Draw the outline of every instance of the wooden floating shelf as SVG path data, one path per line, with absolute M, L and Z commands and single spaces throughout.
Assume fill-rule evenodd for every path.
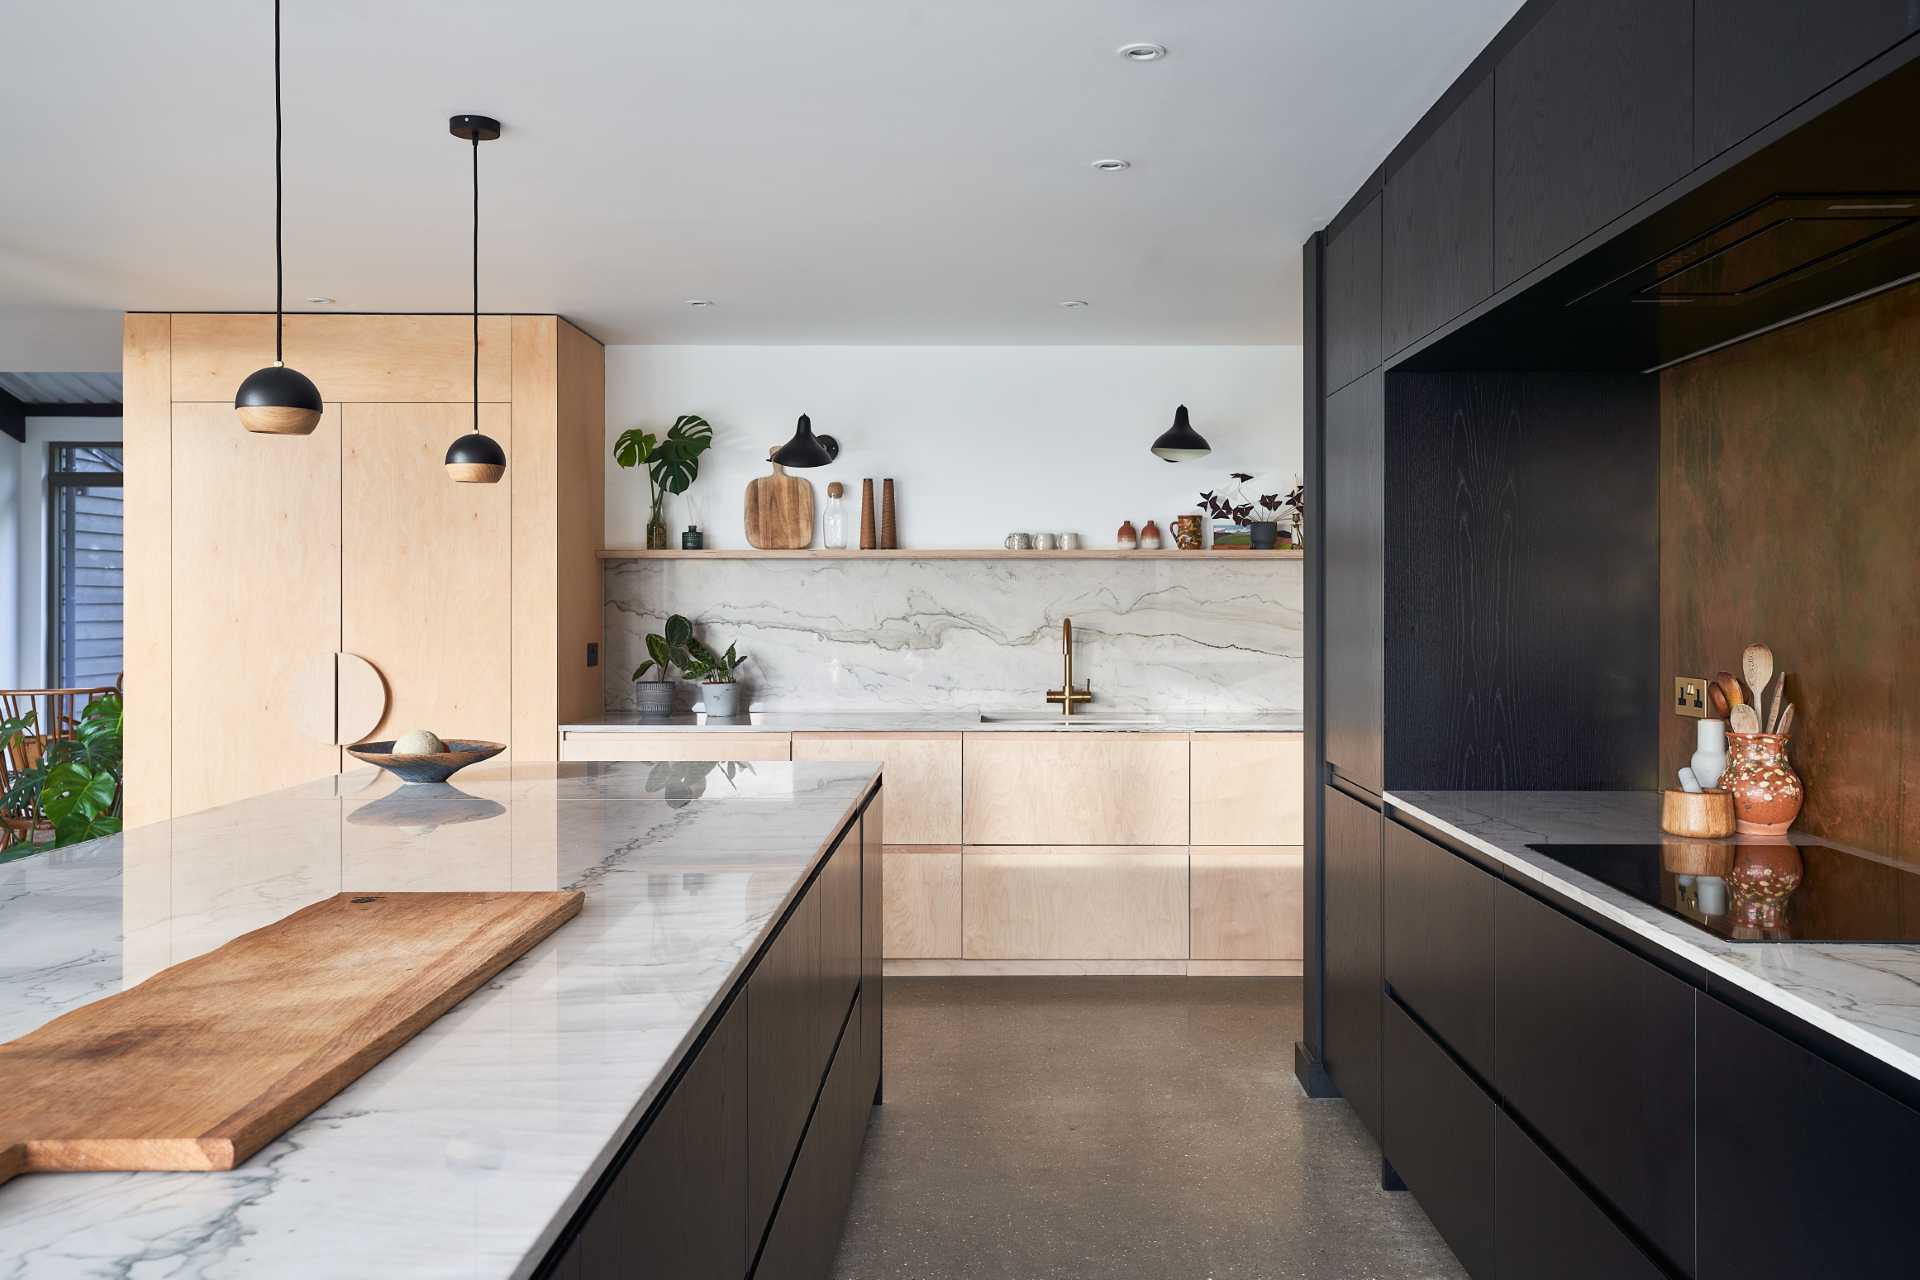
M 1303 551 L 1256 551 L 1241 549 L 1186 551 L 1172 549 L 1148 550 L 1097 549 L 1059 550 L 954 549 L 948 548 L 874 550 L 813 548 L 796 550 L 763 550 L 751 548 L 726 548 L 701 550 L 609 548 L 598 551 L 601 560 L 636 559 L 732 560 L 1061 560 L 1189 560 L 1265 562 L 1303 559 Z

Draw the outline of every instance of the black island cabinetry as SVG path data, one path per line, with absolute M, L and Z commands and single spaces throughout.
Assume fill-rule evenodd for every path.
M 1899 104 L 1920 107 L 1920 7 L 1897 0 L 1529 0 L 1304 250 L 1308 487 L 1325 501 L 1309 514 L 1308 719 L 1306 1016 L 1295 1067 L 1309 1093 L 1343 1095 L 1381 1148 L 1383 1184 L 1411 1191 L 1472 1276 L 1734 1279 L 1908 1273 L 1920 1264 L 1920 1226 L 1900 1201 L 1900 1160 L 1920 1139 L 1920 1083 L 1702 972 L 1395 809 L 1390 792 L 1658 788 L 1660 366 L 1841 301 L 1802 281 L 1723 306 L 1663 307 L 1631 295 L 1652 277 L 1633 274 L 1783 192 L 1920 188 L 1920 151 L 1898 139 Z M 1854 289 L 1874 267 L 1856 256 L 1836 278 Z M 1881 288 L 1920 268 L 1886 257 Z
M 832 1268 L 871 1109 L 880 1099 L 882 1070 L 881 853 L 882 794 L 878 785 L 820 863 L 608 1170 L 600 1178 L 536 1274 L 556 1280 L 669 1277 L 675 1280 L 823 1280 Z

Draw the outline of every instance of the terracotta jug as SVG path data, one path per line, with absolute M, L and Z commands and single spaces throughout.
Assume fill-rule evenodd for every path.
M 1786 756 L 1787 735 L 1728 733 L 1728 763 L 1719 787 L 1732 793 L 1738 832 L 1746 834 L 1784 834 L 1791 826 L 1804 803 L 1804 785 Z

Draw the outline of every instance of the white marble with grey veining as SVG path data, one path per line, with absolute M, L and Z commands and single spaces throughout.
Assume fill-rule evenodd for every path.
M 632 709 L 631 671 L 645 658 L 643 639 L 675 611 L 693 618 L 710 644 L 734 643 L 753 660 L 742 672 L 754 709 L 774 711 L 942 711 L 1035 705 L 1060 679 L 1061 619 L 1072 617 L 1076 642 L 1075 681 L 1091 680 L 1098 709 L 1297 714 L 1302 706 L 1302 562 L 1294 559 L 1250 562 L 1156 560 L 1022 561 L 985 560 L 609 560 L 604 577 L 607 708 Z M 692 706 L 696 685 L 683 685 L 680 709 Z
M 663 720 L 646 720 L 631 712 L 608 712 L 593 720 L 559 725 L 564 733 L 701 732 L 837 732 L 841 733 L 1046 731 L 1189 732 L 1302 732 L 1305 718 L 1298 712 L 1200 712 L 1170 711 L 1158 713 L 1078 712 L 1069 720 L 1053 707 L 1045 711 L 1024 707 L 984 712 L 974 707 L 951 710 L 844 712 L 757 712 L 729 718 L 711 718 L 699 713 L 678 714 Z
M 0 866 L 0 1041 L 338 891 L 582 887 L 587 903 L 577 918 L 238 1169 L 228 1173 L 26 1174 L 0 1188 L 0 1280 L 76 1277 L 515 1277 L 529 1274 L 800 884 L 871 788 L 878 770 L 855 764 L 646 764 L 478 765 L 447 786 L 405 789 L 370 769 Z
M 1657 792 L 1387 792 L 1385 804 L 1428 823 L 1522 875 L 1570 899 L 1716 977 L 1733 984 L 1910 1075 L 1920 1079 L 1920 945 L 1847 943 L 1741 943 L 1724 940 L 1528 848 L 1527 844 L 1661 842 Z

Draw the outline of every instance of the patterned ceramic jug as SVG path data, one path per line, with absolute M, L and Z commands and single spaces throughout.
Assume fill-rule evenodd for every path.
M 1732 793 L 1738 832 L 1747 834 L 1784 834 L 1791 826 L 1804 802 L 1804 785 L 1786 757 L 1786 735 L 1728 733 L 1729 759 L 1719 787 Z

